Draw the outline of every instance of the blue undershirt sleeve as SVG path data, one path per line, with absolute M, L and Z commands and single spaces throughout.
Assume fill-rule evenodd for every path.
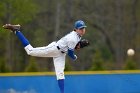
M 69 56 L 74 60 L 78 59 L 77 58 L 75 54 L 74 55 L 74 50 L 72 49 L 68 49 L 68 56 Z

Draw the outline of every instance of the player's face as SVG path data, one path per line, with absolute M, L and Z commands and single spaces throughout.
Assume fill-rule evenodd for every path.
M 80 28 L 82 29 L 77 29 L 77 31 L 79 34 L 79 35 L 83 36 L 84 35 L 86 30 L 84 29 L 86 28 Z

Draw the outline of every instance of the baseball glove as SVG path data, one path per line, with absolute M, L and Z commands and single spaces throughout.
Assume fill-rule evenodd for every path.
M 81 39 L 83 40 L 80 40 L 77 44 L 75 48 L 77 50 L 81 48 L 83 48 L 89 45 L 89 41 L 85 39 Z

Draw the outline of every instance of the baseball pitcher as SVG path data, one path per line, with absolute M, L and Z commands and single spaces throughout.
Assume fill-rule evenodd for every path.
M 65 60 L 66 54 L 74 61 L 78 58 L 77 57 L 74 53 L 75 48 L 76 49 L 79 49 L 84 47 L 90 44 L 89 43 L 87 40 L 81 40 L 81 38 L 85 33 L 86 32 L 85 28 L 87 27 L 84 22 L 85 21 L 79 20 L 75 22 L 74 26 L 74 30 L 72 31 L 68 34 L 61 38 L 60 40 L 56 41 L 53 42 L 46 46 L 42 47 L 38 47 L 34 48 L 24 36 L 20 30 L 20 25 L 13 25 L 9 24 L 3 25 L 3 28 L 8 29 L 15 33 L 15 34 L 21 42 L 23 44 L 24 48 L 28 55 L 39 57 L 52 57 L 53 59 L 55 70 L 56 76 L 58 81 L 58 85 L 60 89 L 61 93 L 64 93 L 64 81 L 65 77 L 64 76 Z

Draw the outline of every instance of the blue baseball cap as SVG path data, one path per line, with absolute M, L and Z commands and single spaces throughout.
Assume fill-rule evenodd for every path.
M 79 20 L 77 22 L 76 20 L 74 27 L 75 29 L 79 29 L 87 27 L 84 22 L 85 21 Z

